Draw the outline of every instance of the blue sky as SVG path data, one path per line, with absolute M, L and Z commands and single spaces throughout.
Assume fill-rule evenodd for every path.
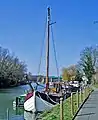
M 57 58 L 60 70 L 61 72 L 61 68 L 72 64 L 76 64 L 80 57 L 80 52 L 84 47 L 97 44 L 98 32 L 98 25 L 93 23 L 94 20 L 98 20 L 98 1 L 96 0 L 3 0 L 1 1 L 0 2 L 0 45 L 5 48 L 7 48 L 22 60 L 26 62 L 28 66 L 29 72 L 30 70 L 33 74 L 37 74 L 39 61 L 41 45 L 44 38 L 45 19 L 46 19 L 47 8 L 48 4 L 51 7 L 52 21 L 56 21 L 56 23 L 53 27 L 55 40 L 57 54 Z M 56 76 L 56 70 L 53 52 L 52 42 L 50 42 L 50 73 L 51 75 L 55 74 Z M 41 68 L 41 73 L 45 73 L 46 69 L 45 68 L 45 45 L 44 47 L 43 56 Z

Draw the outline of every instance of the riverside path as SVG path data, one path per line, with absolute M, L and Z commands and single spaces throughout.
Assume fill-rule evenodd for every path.
M 88 99 L 82 107 L 78 114 L 77 115 L 75 119 L 76 120 L 98 120 L 98 89 L 95 89 L 91 94 Z

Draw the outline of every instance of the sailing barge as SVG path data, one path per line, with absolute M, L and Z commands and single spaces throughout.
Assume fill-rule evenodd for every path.
M 54 23 L 50 23 L 50 8 L 48 8 L 48 15 L 47 19 L 48 17 L 47 24 L 47 30 L 48 28 L 47 33 L 47 43 L 46 58 L 46 86 L 45 90 L 41 92 L 33 90 L 33 88 L 31 92 L 27 94 L 25 100 L 24 105 L 24 109 L 27 111 L 37 112 L 41 112 L 45 110 L 49 110 L 50 109 L 56 105 L 59 104 L 60 100 L 60 98 L 62 95 L 62 90 L 61 92 L 62 87 L 58 82 L 58 89 L 59 87 L 58 91 L 57 88 L 53 90 L 54 89 L 50 90 L 49 85 L 49 46 L 50 30 L 50 26 Z M 66 98 L 66 94 L 63 90 L 63 97 L 64 99 Z

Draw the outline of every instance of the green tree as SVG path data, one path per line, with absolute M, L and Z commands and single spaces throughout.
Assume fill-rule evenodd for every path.
M 82 80 L 82 76 L 83 76 L 79 70 L 77 70 L 76 73 L 75 80 L 78 81 L 79 81 L 79 84 Z
M 10 53 L 8 49 L 3 49 L 5 48 L 0 47 L 0 86 L 5 86 L 3 87 L 7 86 L 11 86 L 15 85 L 20 81 L 23 79 L 24 75 L 27 71 L 27 67 L 25 63 L 20 61 L 17 57 L 15 57 L 11 54 Z
M 79 64 L 80 66 L 80 67 L 85 74 L 85 75 L 88 79 L 89 80 L 88 83 L 90 84 L 92 80 L 92 76 L 95 74 L 95 70 L 97 62 L 98 52 L 96 48 L 91 47 L 87 47 L 81 52 L 80 57 L 81 55 L 80 60 Z
M 63 68 L 62 71 L 62 76 L 64 80 L 71 80 L 75 78 L 76 74 L 76 65 L 72 65 L 67 68 Z
M 68 72 L 67 68 L 63 68 L 62 71 L 62 76 L 63 80 L 69 81 L 70 80 L 70 76 Z

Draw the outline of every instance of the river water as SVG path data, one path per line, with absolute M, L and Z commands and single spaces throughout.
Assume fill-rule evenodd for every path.
M 34 120 L 34 115 L 33 115 L 30 113 L 24 112 L 24 110 L 19 108 L 15 110 L 13 108 L 13 99 L 14 101 L 16 97 L 25 93 L 23 92 L 28 89 L 29 89 L 29 86 L 27 85 L 23 85 L 25 86 L 21 86 L 7 89 L 0 89 L 0 120 Z M 38 87 L 38 90 L 43 89 L 40 87 Z M 9 110 L 9 115 L 8 113 Z M 8 118 L 10 119 L 7 119 Z

